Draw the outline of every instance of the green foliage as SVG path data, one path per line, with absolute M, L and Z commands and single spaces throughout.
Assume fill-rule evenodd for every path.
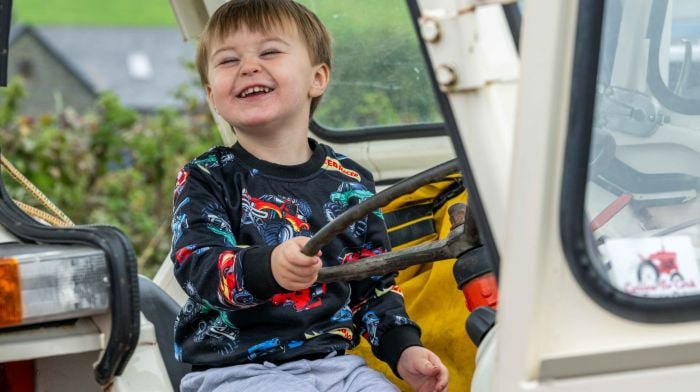
M 0 126 L 5 127 L 13 120 L 21 99 L 25 97 L 25 91 L 21 79 L 14 79 L 2 92 L 3 104 L 0 108 Z
M 99 99 L 98 109 L 93 113 L 78 114 L 70 109 L 33 118 L 17 115 L 17 105 L 25 93 L 20 82 L 14 81 L 5 89 L 0 89 L 0 144 L 3 154 L 77 224 L 103 223 L 118 226 L 130 237 L 139 256 L 141 272 L 151 276 L 167 255 L 171 236 L 169 226 L 172 203 L 172 191 L 178 169 L 186 162 L 221 141 L 206 106 L 190 106 L 183 112 L 168 107 L 154 115 L 146 116 L 122 106 L 113 94 L 104 94 Z M 3 179 L 15 199 L 40 208 L 41 204 L 3 172 Z

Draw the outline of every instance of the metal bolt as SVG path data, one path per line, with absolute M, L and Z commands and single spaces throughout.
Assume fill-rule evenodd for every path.
M 436 79 L 438 83 L 444 86 L 451 86 L 457 82 L 457 75 L 453 68 L 449 66 L 445 65 L 439 65 L 436 69 L 435 73 L 436 75 Z
M 420 22 L 420 29 L 421 35 L 425 41 L 432 43 L 439 41 L 440 37 L 440 27 L 437 21 L 430 19 L 422 19 Z

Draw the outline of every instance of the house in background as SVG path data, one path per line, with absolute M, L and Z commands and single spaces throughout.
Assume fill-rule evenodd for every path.
M 181 34 L 177 28 L 151 27 L 44 27 L 22 26 L 11 34 L 8 64 L 8 80 L 20 75 L 25 80 L 27 95 L 20 109 L 22 114 L 33 115 L 55 111 L 57 107 L 72 107 L 80 112 L 93 109 L 99 94 L 106 91 L 114 92 L 124 106 L 143 112 L 152 112 L 164 106 L 180 107 L 184 104 L 175 98 L 175 92 L 184 85 L 191 84 L 197 73 L 186 68 L 185 63 L 193 61 L 195 48 L 192 43 L 183 41 Z M 194 93 L 205 99 L 202 89 L 194 89 Z

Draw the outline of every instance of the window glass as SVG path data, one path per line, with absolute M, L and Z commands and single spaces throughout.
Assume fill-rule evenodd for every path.
M 313 0 L 302 0 L 301 2 L 315 12 L 327 26 L 333 37 L 334 62 L 330 85 L 314 118 L 318 123 L 326 128 L 338 130 L 380 126 L 390 126 L 442 122 L 426 68 L 412 24 L 409 12 L 403 0 L 359 0 L 336 2 Z
M 671 91 L 679 97 L 700 99 L 700 12 L 697 1 L 685 0 L 672 3 L 668 8 L 670 28 L 667 32 L 668 38 L 668 43 L 663 45 L 658 59 L 662 77 Z
M 700 96 L 700 8 L 695 0 L 656 1 L 618 0 L 606 2 L 601 44 L 593 132 L 585 206 L 602 273 L 614 287 L 627 294 L 647 298 L 679 297 L 700 294 L 700 199 L 697 192 L 700 187 L 700 109 L 693 100 Z M 657 76 L 666 85 L 664 89 L 653 87 Z M 696 113 L 686 110 L 695 106 Z

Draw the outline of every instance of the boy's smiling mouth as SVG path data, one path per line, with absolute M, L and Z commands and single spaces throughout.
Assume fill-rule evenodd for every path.
M 251 96 L 256 96 L 266 94 L 273 90 L 274 89 L 268 87 L 262 86 L 253 86 L 246 88 L 241 92 L 239 93 L 237 97 L 240 98 L 245 98 Z

